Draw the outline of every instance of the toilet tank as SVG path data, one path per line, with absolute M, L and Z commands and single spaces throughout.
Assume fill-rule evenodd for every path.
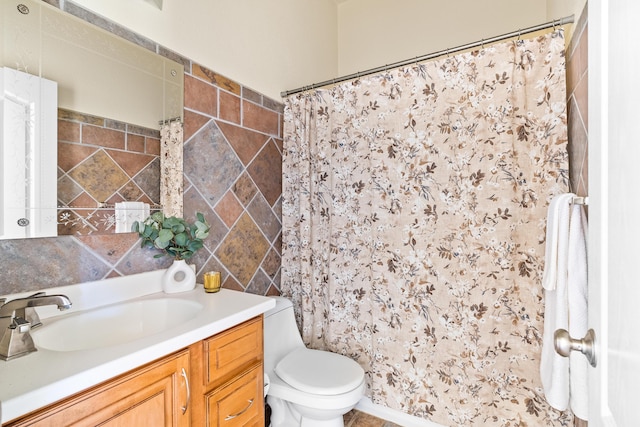
M 294 349 L 305 346 L 300 335 L 295 319 L 294 311 L 291 301 L 283 297 L 270 297 L 276 299 L 276 306 L 264 314 L 264 365 L 265 373 L 271 373 L 279 361 Z

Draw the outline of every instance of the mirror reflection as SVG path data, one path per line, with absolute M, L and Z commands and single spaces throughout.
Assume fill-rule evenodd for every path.
M 0 53 L 2 69 L 0 79 L 2 87 L 0 152 L 2 157 L 2 179 L 0 203 L 0 239 L 37 237 L 66 234 L 91 234 L 131 230 L 126 225 L 160 206 L 160 126 L 170 120 L 182 119 L 183 69 L 182 65 L 149 51 L 38 0 L 0 0 L 2 4 L 3 38 Z

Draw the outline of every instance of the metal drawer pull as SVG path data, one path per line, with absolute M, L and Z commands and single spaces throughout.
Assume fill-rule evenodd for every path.
M 181 376 L 185 379 L 186 387 L 187 394 L 186 403 L 181 409 L 182 409 L 182 413 L 185 414 L 188 408 L 190 401 L 190 388 L 189 383 L 188 376 L 184 368 L 182 368 L 182 371 Z
M 248 400 L 249 403 L 247 407 L 238 413 L 233 415 L 230 415 L 226 416 L 224 420 L 227 421 L 235 418 L 241 415 L 251 408 L 252 405 L 254 401 L 254 399 L 252 399 Z

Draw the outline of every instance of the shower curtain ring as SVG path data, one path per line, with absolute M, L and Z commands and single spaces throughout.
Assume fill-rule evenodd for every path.
M 518 40 L 522 39 L 521 38 L 521 29 L 519 29 L 518 32 Z
M 483 49 L 485 48 L 484 43 L 484 39 L 481 39 L 481 48 Z

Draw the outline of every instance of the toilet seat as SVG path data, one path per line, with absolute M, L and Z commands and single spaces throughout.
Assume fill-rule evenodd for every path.
M 303 392 L 319 395 L 336 395 L 350 392 L 362 384 L 364 377 L 364 371 L 358 363 L 347 357 L 331 352 L 302 348 L 298 348 L 287 355 L 278 363 L 274 370 L 280 378 L 291 386 Z

